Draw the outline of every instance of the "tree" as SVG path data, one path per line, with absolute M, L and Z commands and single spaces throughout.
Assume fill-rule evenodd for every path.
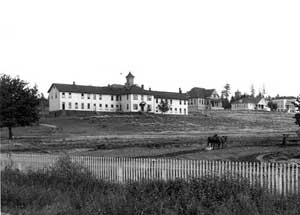
M 222 107 L 225 109 L 230 109 L 231 107 L 230 103 L 228 99 L 228 98 L 230 94 L 230 86 L 228 83 L 224 86 L 224 91 L 223 89 L 221 93 L 221 97 Z
M 229 99 L 228 98 L 230 94 L 230 86 L 228 83 L 224 86 L 224 90 L 222 90 L 221 95 L 222 99 L 223 98 Z
M 250 88 L 252 98 L 253 97 L 255 97 L 255 91 L 253 83 Z
M 277 105 L 278 104 L 271 101 L 270 100 L 267 104 L 267 105 L 271 110 L 272 111 L 276 111 L 278 107 Z
M 161 100 L 161 101 L 158 105 L 158 109 L 163 113 L 167 112 L 170 108 L 168 103 L 167 100 L 163 101 L 165 100 Z
M 300 112 L 300 96 L 298 97 L 297 98 L 295 102 L 293 102 L 293 103 L 296 109 Z M 296 119 L 295 124 L 298 124 L 296 125 L 300 126 L 300 113 L 296 113 L 294 117 Z
M 12 128 L 19 126 L 26 126 L 38 121 L 39 120 L 38 109 L 39 101 L 37 93 L 38 92 L 37 87 L 30 88 L 27 83 L 17 77 L 13 78 L 8 75 L 3 74 L 5 75 L 1 75 L 0 84 L 0 127 L 7 127 L 9 132 L 9 139 L 13 138 Z

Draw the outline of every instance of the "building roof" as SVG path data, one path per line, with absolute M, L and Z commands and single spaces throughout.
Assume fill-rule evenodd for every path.
M 256 104 L 260 102 L 262 98 L 260 97 L 252 97 L 248 96 L 250 97 L 244 97 L 232 102 L 232 104 L 242 104 L 240 103 L 245 104 L 250 104 L 248 103 Z
M 208 89 L 195 87 L 193 88 L 189 91 L 187 93 L 190 98 L 207 98 L 211 97 L 213 93 L 216 90 L 214 89 Z
M 117 95 L 135 94 L 150 95 L 155 95 L 153 96 L 158 98 L 177 99 L 181 99 L 183 100 L 188 98 L 186 94 L 182 94 L 173 92 L 168 92 L 158 91 L 146 90 L 136 85 L 128 86 L 116 84 L 103 87 L 89 86 L 84 85 L 66 84 L 53 83 L 49 89 L 48 94 L 54 85 L 60 92 L 86 93 L 91 94 Z
M 134 79 L 134 77 L 130 71 L 127 76 L 126 77 L 126 78 L 131 77 L 133 77 Z
M 186 100 L 188 99 L 188 95 L 187 94 L 179 93 L 172 92 L 156 91 L 150 91 L 154 96 L 156 98 L 173 99 Z

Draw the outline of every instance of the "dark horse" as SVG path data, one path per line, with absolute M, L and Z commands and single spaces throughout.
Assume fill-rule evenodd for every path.
M 207 144 L 208 148 L 210 146 L 214 149 L 215 149 L 217 145 L 218 149 L 223 148 L 225 147 L 223 146 L 227 144 L 227 138 L 229 137 L 225 136 L 218 136 L 216 133 L 214 136 L 208 137 Z

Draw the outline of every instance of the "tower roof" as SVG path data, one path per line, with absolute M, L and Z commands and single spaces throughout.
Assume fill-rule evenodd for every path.
M 130 71 L 126 77 L 127 78 L 131 77 L 134 78 L 134 77 Z

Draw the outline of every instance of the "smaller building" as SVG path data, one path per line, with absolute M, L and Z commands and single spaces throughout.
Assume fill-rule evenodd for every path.
M 272 102 L 277 104 L 277 111 L 286 112 L 294 112 L 296 111 L 295 107 L 293 103 L 294 102 L 296 101 L 296 97 L 290 96 L 285 96 L 283 97 L 279 97 L 272 99 Z
M 244 97 L 232 102 L 231 105 L 231 110 L 255 110 L 266 111 L 270 111 L 270 108 L 268 108 L 267 103 L 265 99 L 260 97 L 256 98 L 255 97 L 247 96 L 248 97 Z
M 195 87 L 188 91 L 187 94 L 189 98 L 188 107 L 190 113 L 194 113 L 199 112 L 205 110 L 223 110 L 222 103 L 220 97 L 215 89 L 208 89 Z

